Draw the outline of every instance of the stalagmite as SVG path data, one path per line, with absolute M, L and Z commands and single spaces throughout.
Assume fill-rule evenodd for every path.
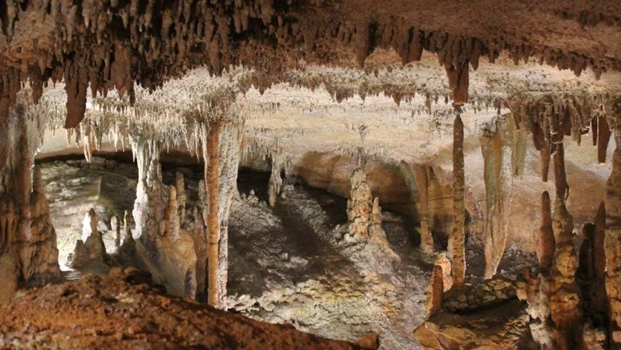
M 5 158 L 0 161 L 3 165 L 0 169 L 0 270 L 2 274 L 0 284 L 0 299 L 11 296 L 19 286 L 31 286 L 42 285 L 60 279 L 60 269 L 58 263 L 58 251 L 56 247 L 56 233 L 52 225 L 41 174 L 39 167 L 35 167 L 31 173 L 35 155 L 39 147 L 45 125 L 44 117 L 32 109 L 32 104 L 20 95 L 16 97 L 15 105 L 10 110 L 6 104 L 6 114 L 0 116 L 0 149 Z
M 284 167 L 284 160 L 282 156 L 278 154 L 274 153 L 271 158 L 272 163 L 271 172 L 268 189 L 269 203 L 271 207 L 275 207 L 277 198 L 280 193 L 283 180 L 281 176 L 281 173 Z
M 610 325 L 611 343 L 613 347 L 617 347 L 621 346 L 621 123 L 615 119 L 614 134 L 616 145 L 612 160 L 612 172 L 606 186 L 605 208 L 606 214 L 605 246 L 606 266 L 606 289 L 610 311 Z
M 114 234 L 114 239 L 115 247 L 117 251 L 120 249 L 121 245 L 121 224 L 119 219 L 117 215 L 113 215 L 110 221 L 111 229 Z
M 464 286 L 465 270 L 466 266 L 465 257 L 465 214 L 464 197 L 465 185 L 463 144 L 464 140 L 464 126 L 460 116 L 458 114 L 455 118 L 453 137 L 453 201 L 454 205 L 453 212 L 453 229 L 449 241 L 449 253 L 452 261 L 453 281 L 453 287 L 459 288 Z
M 159 161 L 160 146 L 158 141 L 154 140 L 145 140 L 135 139 L 132 144 L 132 149 L 135 154 L 138 168 L 138 182 L 133 212 L 136 233 L 150 255 L 155 259 L 158 254 L 158 249 L 156 249 L 156 237 L 163 236 L 165 227 L 165 209 L 166 205 L 163 199 L 162 194 L 161 169 Z
M 425 306 L 425 310 L 428 317 L 432 316 L 440 311 L 442 307 L 442 299 L 444 290 L 443 279 L 443 271 L 442 267 L 436 264 L 434 266 L 428 289 L 427 290 L 427 296 Z
M 126 210 L 124 213 L 123 224 L 123 233 L 121 242 L 121 246 L 125 248 L 125 247 L 129 247 L 133 252 L 133 250 L 135 243 L 131 230 L 129 226 L 129 211 Z
M 351 235 L 359 240 L 363 240 L 367 239 L 369 233 L 368 228 L 371 221 L 371 215 L 373 199 L 370 189 L 366 180 L 366 174 L 363 169 L 358 168 L 353 173 L 350 179 L 350 198 L 347 203 L 347 211 L 348 219 L 350 223 L 349 227 L 349 231 Z
M 543 191 L 541 199 L 541 219 L 540 234 L 537 241 L 537 255 L 540 266 L 546 269 L 550 269 L 552 262 L 555 248 L 554 233 L 552 227 L 552 223 L 551 202 L 549 192 Z
M 556 247 L 550 275 L 551 279 L 549 287 L 550 316 L 555 325 L 555 339 L 560 349 L 573 349 L 581 347 L 583 327 L 581 323 L 582 313 L 580 309 L 581 298 L 579 289 L 574 277 L 577 267 L 577 259 L 573 241 L 573 217 L 569 214 L 565 203 L 568 195 L 569 187 L 566 179 L 563 142 L 556 144 L 556 151 L 554 155 L 554 167 L 556 196 L 554 200 L 554 211 L 552 223 Z
M 434 250 L 434 243 L 432 234 L 429 223 L 429 205 L 428 201 L 429 193 L 429 167 L 421 165 L 416 165 L 413 170 L 418 191 L 419 201 L 419 210 L 421 243 L 420 246 L 423 251 L 428 254 L 432 254 Z
M 91 263 L 102 263 L 107 260 L 107 254 L 101 233 L 97 230 L 99 219 L 94 209 L 90 209 L 84 216 L 81 239 L 77 241 L 73 252 L 68 255 L 67 261 L 66 265 L 73 268 L 79 268 L 84 267 Z
M 361 243 L 368 248 L 374 250 L 378 250 L 391 261 L 399 261 L 400 257 L 392 250 L 388 243 L 385 232 L 382 227 L 381 209 L 378 197 L 373 198 L 369 185 L 368 185 L 365 171 L 360 168 L 356 168 L 352 174 L 350 180 L 350 198 L 347 203 L 347 212 L 349 225 L 345 239 L 352 242 Z
M 175 186 L 169 186 L 168 201 L 166 208 L 166 230 L 165 235 L 169 236 L 173 242 L 179 240 L 180 220 L 179 211 L 179 207 L 177 199 L 177 191 Z
M 176 184 L 175 186 L 177 193 L 178 217 L 182 220 L 179 224 L 183 226 L 183 221 L 186 217 L 186 210 L 187 196 L 185 188 L 185 180 L 182 172 L 176 172 Z
M 592 252 L 593 279 L 590 284 L 590 299 L 591 303 L 588 309 L 592 319 L 595 325 L 603 325 L 609 323 L 609 306 L 606 293 L 606 266 L 607 262 L 605 245 L 606 219 L 606 211 L 605 204 L 602 200 L 594 220 L 594 227 L 591 252 Z

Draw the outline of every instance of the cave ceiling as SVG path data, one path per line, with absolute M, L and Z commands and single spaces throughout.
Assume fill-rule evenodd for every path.
M 126 1 L 10 0 L 0 10 L 2 25 L 0 121 L 17 99 L 18 92 L 48 114 L 49 128 L 74 128 L 67 136 L 90 149 L 127 146 L 129 136 L 138 132 L 160 139 L 167 147 L 198 148 L 195 124 L 206 117 L 204 112 L 222 101 L 237 100 L 232 110 L 221 111 L 247 126 L 247 144 L 264 153 L 277 146 L 289 153 L 302 153 L 311 150 L 355 154 L 362 147 L 368 153 L 398 160 L 429 160 L 437 150 L 428 145 L 450 143 L 450 129 L 456 105 L 464 116 L 467 136 L 479 136 L 493 117 L 510 112 L 533 115 L 538 101 L 576 111 L 572 127 L 582 132 L 589 126 L 593 114 L 615 103 L 621 82 L 621 4 L 615 1 L 548 1 L 392 1 Z M 43 153 L 59 151 L 54 146 Z

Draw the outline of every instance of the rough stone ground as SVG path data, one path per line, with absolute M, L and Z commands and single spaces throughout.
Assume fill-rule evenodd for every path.
M 387 257 L 378 255 L 363 256 L 355 248 L 337 240 L 346 221 L 345 201 L 335 196 L 300 185 L 287 185 L 284 195 L 273 212 L 261 199 L 261 193 L 256 189 L 259 198 L 250 197 L 235 203 L 230 225 L 231 259 L 231 277 L 229 307 L 255 318 L 272 322 L 292 322 L 301 330 L 332 338 L 356 340 L 369 330 L 381 334 L 383 349 L 401 349 L 414 348 L 418 345 L 411 336 L 412 327 L 424 321 L 424 301 L 431 268 L 429 262 L 413 244 L 414 234 L 407 227 L 403 218 L 391 214 L 384 225 L 392 248 L 402 257 L 402 262 L 392 266 Z M 261 275 L 255 275 L 253 283 L 241 276 L 239 269 L 252 270 L 248 264 L 258 267 Z M 240 189 L 243 199 L 249 189 L 242 185 Z
M 126 273 L 117 267 L 106 277 L 90 275 L 74 281 L 21 292 L 10 302 L 0 306 L 0 348 L 5 349 L 225 349 L 355 349 L 359 347 L 344 342 L 324 339 L 297 331 L 291 325 L 276 325 L 250 320 L 242 316 L 213 309 L 207 306 L 165 295 L 145 283 L 145 277 L 135 271 Z

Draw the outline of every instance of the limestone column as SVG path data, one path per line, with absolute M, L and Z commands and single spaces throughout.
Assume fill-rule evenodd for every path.
M 457 115 L 454 123 L 453 146 L 453 227 L 451 235 L 449 239 L 449 254 L 451 255 L 453 276 L 454 281 L 453 286 L 457 288 L 463 287 L 465 276 L 465 211 L 464 198 L 465 184 L 464 161 L 463 147 L 464 139 L 464 126 L 460 116 Z
M 208 205 L 207 212 L 208 246 L 208 260 L 207 264 L 208 272 L 208 304 L 221 309 L 226 307 L 226 288 L 228 276 L 228 223 L 234 195 L 237 190 L 236 186 L 240 156 L 240 151 L 242 136 L 243 124 L 235 121 L 219 121 L 212 124 L 206 132 L 206 138 L 204 154 L 205 158 L 205 179 Z
M 224 308 L 225 304 L 226 282 L 226 274 L 227 272 L 223 266 L 228 262 L 220 260 L 220 222 L 218 213 L 219 209 L 219 157 L 220 137 L 221 123 L 215 123 L 209 127 L 207 142 L 207 155 L 205 176 L 205 180 L 208 191 L 208 214 L 207 218 L 208 236 L 208 304 L 217 308 Z

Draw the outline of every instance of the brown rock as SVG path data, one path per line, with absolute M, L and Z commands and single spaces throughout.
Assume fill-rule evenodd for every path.
M 465 272 L 465 219 L 464 192 L 465 190 L 464 183 L 464 156 L 463 152 L 464 130 L 463 121 L 462 123 L 461 118 L 458 114 L 455 118 L 453 138 L 453 202 L 454 206 L 453 213 L 453 230 L 449 239 L 449 253 L 452 261 L 453 277 L 453 287 L 461 288 L 464 284 Z

